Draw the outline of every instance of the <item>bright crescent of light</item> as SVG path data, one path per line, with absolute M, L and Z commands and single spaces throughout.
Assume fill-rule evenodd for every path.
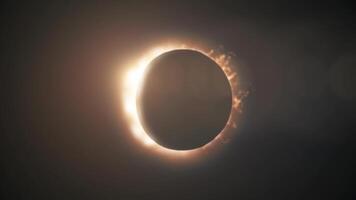
M 238 89 L 237 73 L 235 71 L 231 63 L 231 56 L 224 54 L 220 54 L 212 50 L 206 51 L 198 47 L 186 45 L 171 45 L 162 45 L 158 48 L 154 48 L 143 56 L 136 65 L 130 66 L 128 71 L 124 76 L 124 80 L 122 92 L 124 114 L 131 132 L 135 138 L 147 148 L 159 154 L 171 157 L 172 158 L 191 158 L 204 153 L 218 145 L 218 143 L 225 143 L 227 133 L 236 127 L 236 118 L 237 114 L 240 110 L 240 104 L 243 97 L 242 93 Z M 141 82 L 151 61 L 162 54 L 177 49 L 195 50 L 207 56 L 216 62 L 221 67 L 228 79 L 231 87 L 232 95 L 232 107 L 228 121 L 224 128 L 212 141 L 201 147 L 190 150 L 175 150 L 166 148 L 156 143 L 145 131 L 140 120 L 136 103 L 136 101 Z

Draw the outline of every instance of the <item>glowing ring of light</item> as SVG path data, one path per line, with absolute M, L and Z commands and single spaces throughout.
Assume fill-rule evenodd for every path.
M 204 51 L 202 48 L 184 45 L 162 45 L 161 47 L 155 48 L 148 52 L 138 61 L 137 65 L 131 67 L 124 76 L 123 91 L 122 95 L 123 101 L 124 114 L 126 117 L 130 130 L 135 138 L 146 147 L 158 153 L 165 155 L 177 157 L 189 157 L 206 152 L 218 143 L 225 143 L 227 133 L 236 127 L 236 118 L 237 114 L 240 110 L 240 104 L 243 97 L 237 86 L 237 74 L 231 63 L 231 56 L 226 54 L 218 53 L 213 50 Z M 201 147 L 190 150 L 175 150 L 166 148 L 156 143 L 145 131 L 139 118 L 136 103 L 138 91 L 146 70 L 151 61 L 162 54 L 173 50 L 177 50 L 179 49 L 192 50 L 197 51 L 207 56 L 214 61 L 221 67 L 229 81 L 232 93 L 232 105 L 229 118 L 224 128 L 212 141 Z

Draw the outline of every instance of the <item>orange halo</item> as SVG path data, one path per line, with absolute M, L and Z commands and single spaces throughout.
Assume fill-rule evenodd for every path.
M 201 48 L 194 46 L 172 44 L 168 45 L 162 45 L 158 48 L 154 48 L 143 56 L 136 65 L 130 67 L 126 74 L 124 76 L 124 80 L 122 93 L 124 113 L 130 130 L 134 137 L 145 147 L 161 155 L 177 158 L 186 158 L 194 157 L 194 155 L 202 154 L 206 152 L 221 143 L 225 143 L 227 134 L 233 129 L 236 128 L 236 120 L 237 114 L 240 110 L 240 105 L 242 97 L 241 92 L 238 92 L 237 82 L 237 74 L 231 64 L 231 56 L 224 54 L 218 53 L 213 50 L 205 51 Z M 212 141 L 201 147 L 190 150 L 176 150 L 165 148 L 154 141 L 146 132 L 143 127 L 138 114 L 136 102 L 137 96 L 137 91 L 139 90 L 141 82 L 145 74 L 145 71 L 152 60 L 164 53 L 178 49 L 195 50 L 207 56 L 216 62 L 221 67 L 228 79 L 232 90 L 232 107 L 228 121 L 224 128 Z

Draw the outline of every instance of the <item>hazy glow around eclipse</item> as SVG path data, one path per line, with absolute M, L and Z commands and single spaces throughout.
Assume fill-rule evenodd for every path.
M 133 135 L 144 147 L 157 153 L 173 157 L 194 157 L 194 155 L 199 155 L 219 145 L 219 143 L 224 143 L 227 133 L 236 127 L 236 116 L 239 110 L 242 96 L 240 91 L 238 91 L 237 83 L 237 75 L 234 69 L 231 65 L 231 56 L 217 53 L 213 50 L 204 51 L 202 48 L 186 45 L 174 45 L 162 45 L 147 52 L 142 58 L 138 59 L 137 64 L 132 66 L 129 66 L 127 71 L 123 78 L 124 81 L 123 86 L 122 93 L 124 113 L 130 130 Z M 156 143 L 146 132 L 140 120 L 136 103 L 137 101 L 137 97 L 140 86 L 146 71 L 151 61 L 162 54 L 177 49 L 195 50 L 207 56 L 216 62 L 221 67 L 228 79 L 231 87 L 232 95 L 232 107 L 229 119 L 223 130 L 210 142 L 202 147 L 190 150 L 175 150 L 166 148 Z

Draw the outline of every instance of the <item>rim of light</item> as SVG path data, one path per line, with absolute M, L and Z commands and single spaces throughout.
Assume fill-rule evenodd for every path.
M 215 146 L 218 146 L 217 143 L 225 143 L 224 140 L 225 133 L 232 129 L 236 128 L 235 116 L 240 107 L 241 99 L 238 94 L 237 81 L 237 75 L 234 68 L 231 64 L 231 56 L 211 50 L 206 51 L 202 48 L 191 45 L 180 44 L 182 45 L 173 44 L 169 45 L 160 45 L 159 47 L 153 48 L 147 52 L 138 60 L 136 64 L 129 66 L 127 71 L 124 75 L 123 80 L 122 96 L 124 112 L 125 117 L 131 133 L 135 139 L 136 139 L 146 148 L 163 155 L 178 157 L 189 157 L 205 151 Z M 137 106 L 137 97 L 139 89 L 144 76 L 147 69 L 152 60 L 165 53 L 174 50 L 193 50 L 201 53 L 213 60 L 221 67 L 229 82 L 232 93 L 232 104 L 229 118 L 223 130 L 212 140 L 203 146 L 194 149 L 186 150 L 175 150 L 164 147 L 155 142 L 147 133 L 144 128 L 139 117 Z

